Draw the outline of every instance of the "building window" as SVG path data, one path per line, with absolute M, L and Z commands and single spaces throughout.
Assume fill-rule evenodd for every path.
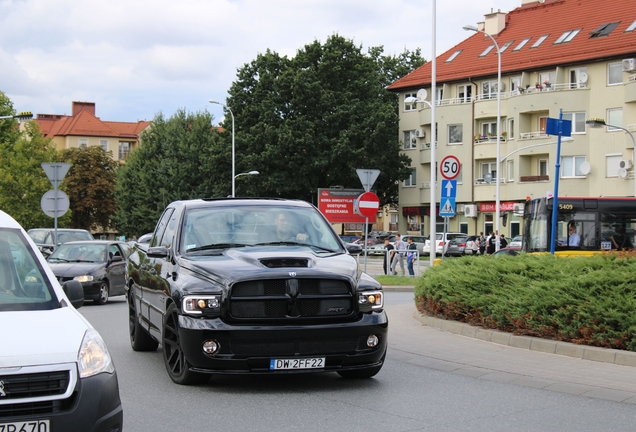
M 538 175 L 541 176 L 548 176 L 548 160 L 546 159 L 541 159 L 539 160 L 538 161 Z
M 587 88 L 587 68 L 573 68 L 575 69 L 570 69 L 569 74 L 569 85 L 571 89 L 582 88 Z
M 522 49 L 531 39 L 532 38 L 527 38 L 523 40 L 512 50 L 514 51 L 518 51 Z
M 446 63 L 448 63 L 454 60 L 462 51 L 463 50 L 459 50 L 455 52 L 446 60 Z
M 494 162 L 485 162 L 481 163 L 481 176 L 484 181 L 488 181 L 489 176 L 492 182 L 496 182 L 497 174 L 497 166 L 496 162 L 492 161 Z
M 130 152 L 130 143 L 126 142 L 120 142 L 119 145 L 119 160 L 124 160 L 129 156 Z
M 88 145 L 88 139 L 83 138 L 79 138 L 78 141 L 78 147 L 81 148 L 86 148 Z
M 571 121 L 571 132 L 579 134 L 585 133 L 586 129 L 586 125 L 585 123 L 586 119 L 585 112 L 574 112 L 572 113 L 563 113 L 563 120 L 567 120 Z
M 495 45 L 490 45 L 481 53 L 479 57 L 483 57 L 487 55 L 489 52 L 495 48 Z
M 623 127 L 623 108 L 616 108 L 614 109 L 607 109 L 607 125 L 608 123 L 607 131 L 616 131 L 621 129 L 612 126 L 616 126 Z
M 554 44 L 558 44 L 570 42 L 580 31 L 582 29 L 578 29 L 576 30 L 572 30 L 564 32 L 554 43 Z
M 502 46 L 501 45 L 500 49 L 499 53 L 502 53 L 507 50 L 507 49 L 514 41 L 515 40 L 507 42 Z M 495 54 L 497 54 L 496 51 Z
M 626 32 L 630 32 L 635 30 L 636 28 L 636 21 L 635 21 L 624 31 Z
M 606 177 L 618 177 L 618 173 L 620 168 L 620 163 L 622 160 L 622 155 L 618 154 L 618 155 L 615 154 L 611 155 L 606 155 Z
M 458 98 L 460 103 L 467 103 L 471 102 L 472 90 L 472 85 L 470 84 L 464 84 L 462 85 L 458 85 L 457 90 L 458 88 Z
M 508 168 L 507 169 L 508 180 L 509 182 L 513 182 L 514 180 L 514 160 L 509 160 L 507 164 Z
M 108 140 L 102 139 L 100 139 L 100 145 L 106 153 L 107 151 L 108 153 Z
M 482 82 L 482 95 L 483 99 L 491 99 L 496 98 L 497 88 L 497 84 L 496 80 L 491 80 L 493 81 L 486 81 Z
M 531 47 L 532 48 L 536 48 L 540 46 L 545 40 L 550 35 L 548 34 L 540 37 Z
M 404 105 L 404 111 L 409 111 L 416 110 L 417 106 L 416 102 L 411 103 L 407 103 L 405 101 Z M 412 97 L 417 98 L 417 94 L 415 93 L 406 93 L 404 96 L 404 100 L 406 101 L 407 98 Z
M 510 90 L 511 94 L 518 94 L 521 86 L 521 76 L 510 77 Z
M 507 140 L 511 140 L 514 139 L 515 133 L 515 124 L 514 117 L 513 119 L 509 119 L 508 122 Z
M 615 22 L 613 23 L 603 24 L 591 32 L 590 33 L 590 38 L 594 38 L 606 36 L 610 34 L 618 25 L 621 22 Z
M 481 126 L 482 137 L 483 136 L 496 136 L 497 131 L 496 122 L 483 122 Z
M 436 89 L 437 95 L 436 104 L 439 105 L 440 105 L 442 100 L 443 100 L 443 87 L 437 87 Z
M 414 167 L 411 172 L 411 174 L 409 178 L 404 181 L 403 186 L 406 187 L 415 187 L 416 185 L 416 170 Z
M 566 178 L 585 177 L 582 171 L 581 173 L 580 167 L 583 162 L 585 162 L 585 156 L 565 156 L 561 158 L 561 177 Z
M 608 64 L 608 85 L 614 85 L 623 84 L 623 78 L 622 63 L 612 63 Z
M 463 144 L 463 124 L 452 124 L 448 126 L 448 144 Z
M 415 133 L 415 130 L 412 130 L 408 131 L 404 131 L 403 135 L 404 137 L 403 143 L 404 145 L 404 149 L 406 150 L 411 149 L 415 149 L 417 146 L 417 141 Z

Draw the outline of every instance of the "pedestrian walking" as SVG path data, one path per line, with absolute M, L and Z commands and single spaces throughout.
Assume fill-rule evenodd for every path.
M 506 248 L 508 243 L 507 240 L 505 238 L 504 234 L 501 234 L 500 239 L 500 249 Z
M 484 255 L 485 254 L 486 246 L 486 237 L 485 237 L 483 232 L 480 232 L 480 234 L 478 238 L 479 247 L 479 251 L 480 255 Z
M 394 253 L 394 247 L 390 242 L 388 238 L 387 237 L 384 241 L 385 253 L 383 265 L 384 273 L 386 275 L 388 275 L 391 267 L 391 263 L 393 258 Z
M 414 263 L 417 257 L 417 253 L 413 251 L 417 251 L 417 246 L 413 242 L 412 237 L 407 237 L 407 268 L 409 273 L 409 277 L 414 276 Z
M 405 276 L 404 257 L 406 250 L 406 245 L 401 239 L 401 234 L 396 234 L 395 238 L 394 247 L 396 251 L 393 258 L 392 262 L 391 269 L 392 274 L 397 275 L 397 266 L 399 263 L 401 270 L 402 276 Z
M 492 254 L 495 252 L 496 248 L 496 237 L 494 233 L 492 232 L 491 231 L 487 239 L 487 249 L 486 253 L 488 254 Z

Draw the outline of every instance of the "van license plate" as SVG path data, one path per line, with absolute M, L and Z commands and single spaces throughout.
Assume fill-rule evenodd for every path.
M 50 432 L 50 427 L 49 420 L 34 420 L 30 421 L 18 422 L 4 423 L 0 423 L 0 432 Z
M 286 370 L 309 369 L 313 369 L 324 368 L 325 362 L 325 358 L 302 358 L 298 359 L 274 359 L 270 360 L 270 370 Z

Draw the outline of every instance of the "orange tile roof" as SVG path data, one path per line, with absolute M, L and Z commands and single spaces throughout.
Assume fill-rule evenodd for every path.
M 93 136 L 106 137 L 137 138 L 140 132 L 152 123 L 148 121 L 128 122 L 119 122 L 103 121 L 86 109 L 83 109 L 75 116 L 42 115 L 43 118 L 39 118 L 40 115 L 34 119 L 39 125 L 41 130 L 47 138 L 52 138 L 55 136 Z
M 636 2 L 632 0 L 546 0 L 545 3 L 532 3 L 521 6 L 508 13 L 505 18 L 505 28 L 497 35 L 492 35 L 501 49 L 507 42 L 513 42 L 501 55 L 501 74 L 554 68 L 559 65 L 571 65 L 636 56 L 636 31 L 624 32 L 636 19 Z M 495 49 L 483 57 L 478 57 L 493 41 L 482 33 L 471 32 L 471 36 L 437 57 L 436 70 L 436 82 L 441 83 L 496 76 L 498 59 Z M 432 84 L 432 66 L 430 62 L 391 84 L 387 89 L 396 91 Z M 621 21 L 608 36 L 590 38 L 592 32 L 602 25 Z M 582 29 L 570 42 L 554 45 L 555 41 L 566 31 Z M 533 38 L 519 51 L 512 51 L 520 42 L 529 37 Z M 530 48 L 540 37 L 549 34 L 548 38 L 537 48 Z M 459 49 L 463 51 L 451 62 L 444 62 Z

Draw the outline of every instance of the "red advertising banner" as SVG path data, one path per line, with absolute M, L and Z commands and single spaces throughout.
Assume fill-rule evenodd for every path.
M 479 211 L 489 213 L 489 212 L 496 213 L 496 202 L 484 202 L 479 204 Z M 515 202 L 500 202 L 500 212 L 509 211 L 514 211 L 514 206 Z
M 361 189 L 318 189 L 318 208 L 325 217 L 332 223 L 365 223 L 365 218 L 355 213 L 354 206 L 354 201 L 365 191 Z M 369 223 L 375 222 L 375 215 L 369 218 Z

